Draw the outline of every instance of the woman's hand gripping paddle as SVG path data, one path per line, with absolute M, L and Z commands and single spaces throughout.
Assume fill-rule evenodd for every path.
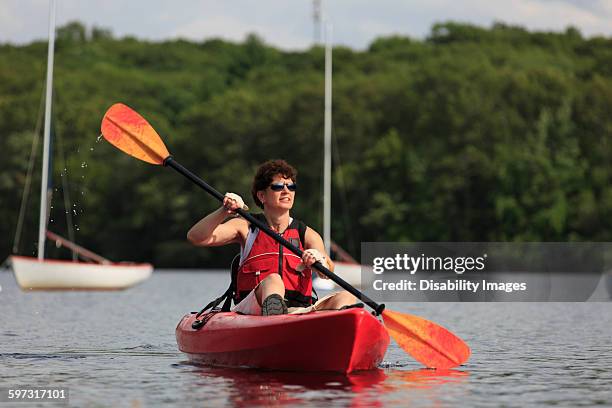
M 387 329 L 398 345 L 415 359 L 430 368 L 448 369 L 463 364 L 470 356 L 470 349 L 461 339 L 446 329 L 434 323 L 419 317 L 387 310 L 383 304 L 378 304 L 317 262 L 313 266 L 341 287 L 351 293 L 372 308 L 377 315 L 381 314 Z M 118 103 L 110 107 L 104 116 L 101 127 L 102 134 L 108 142 L 129 155 L 149 163 L 171 167 L 204 189 L 218 200 L 223 201 L 223 195 L 173 159 L 160 137 L 150 124 L 141 116 L 126 105 Z M 302 257 L 302 251 L 273 231 L 266 225 L 242 209 L 237 209 L 237 213 L 297 255 Z

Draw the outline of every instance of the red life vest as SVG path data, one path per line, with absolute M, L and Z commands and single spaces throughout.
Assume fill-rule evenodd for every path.
M 312 272 L 309 267 L 298 273 L 297 268 L 301 263 L 301 258 L 285 248 L 268 235 L 259 231 L 255 226 L 250 226 L 249 234 L 256 234 L 249 251 L 249 240 L 247 236 L 247 253 L 242 253 L 241 262 L 237 271 L 236 279 L 235 304 L 245 297 L 264 279 L 272 273 L 280 273 L 285 287 L 285 296 L 289 307 L 298 307 L 307 306 L 313 304 L 312 293 Z M 294 219 L 281 235 L 287 240 L 304 251 L 303 241 L 306 228 L 305 224 Z M 263 222 L 267 222 L 262 214 L 257 214 Z

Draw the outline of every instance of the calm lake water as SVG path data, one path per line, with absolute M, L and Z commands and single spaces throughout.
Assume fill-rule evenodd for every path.
M 146 283 L 122 292 L 21 292 L 10 273 L 0 271 L 0 389 L 19 386 L 69 388 L 70 406 L 142 407 L 168 405 L 185 407 L 260 406 L 364 407 L 435 406 L 612 406 L 612 302 L 576 303 L 432 303 L 388 304 L 389 308 L 418 315 L 443 325 L 467 341 L 474 353 L 467 364 L 459 369 L 443 373 L 423 369 L 392 342 L 380 370 L 347 376 L 331 374 L 308 374 L 194 367 L 177 349 L 173 330 L 183 314 L 199 309 L 227 287 L 227 272 L 156 272 Z

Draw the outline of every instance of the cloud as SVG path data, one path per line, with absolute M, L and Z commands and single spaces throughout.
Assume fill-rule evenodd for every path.
M 11 0 L 1 0 L 0 5 L 0 42 L 5 42 L 22 43 L 37 38 L 46 38 L 48 30 L 48 2 L 44 2 L 45 4 L 40 0 L 30 0 L 24 1 L 25 4 Z M 32 15 L 28 15 L 28 10 L 33 11 Z
M 142 39 L 157 40 L 180 37 L 200 41 L 213 36 L 239 41 L 249 33 L 256 33 L 268 43 L 285 49 L 308 48 L 313 42 L 312 0 L 235 0 L 223 2 L 213 0 L 174 2 L 163 0 L 106 0 L 102 1 L 58 0 L 57 24 L 62 25 L 69 21 L 78 20 L 90 27 L 94 25 L 110 29 L 117 36 L 131 35 Z M 585 35 L 612 35 L 612 0 L 516 0 L 510 1 L 490 0 L 324 0 L 324 8 L 334 27 L 334 43 L 364 49 L 378 36 L 396 34 L 422 38 L 427 36 L 433 23 L 452 20 L 486 26 L 498 21 L 519 25 L 531 30 L 563 30 L 568 26 L 575 26 Z M 24 43 L 47 37 L 48 0 L 0 0 L 0 42 Z
M 599 15 L 605 15 L 608 17 L 612 17 L 612 3 L 608 0 L 539 0 L 540 2 L 545 3 L 566 3 L 580 9 L 588 10 L 593 13 Z
M 209 38 L 218 37 L 235 41 L 242 41 L 248 34 L 255 33 L 270 43 L 280 45 L 285 48 L 305 48 L 310 46 L 310 39 L 298 32 L 295 32 L 289 25 L 277 26 L 263 22 L 259 23 L 247 22 L 235 16 L 227 16 L 219 15 L 219 16 L 199 18 L 179 26 L 170 33 L 170 37 L 178 37 L 200 41 Z

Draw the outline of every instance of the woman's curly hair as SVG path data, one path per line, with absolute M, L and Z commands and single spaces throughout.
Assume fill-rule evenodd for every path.
M 297 170 L 285 161 L 280 159 L 267 161 L 259 166 L 253 181 L 251 193 L 254 200 L 257 206 L 263 209 L 263 203 L 257 198 L 257 192 L 264 190 L 272 183 L 273 179 L 276 175 L 282 175 L 284 178 L 291 179 L 294 183 L 297 182 Z

